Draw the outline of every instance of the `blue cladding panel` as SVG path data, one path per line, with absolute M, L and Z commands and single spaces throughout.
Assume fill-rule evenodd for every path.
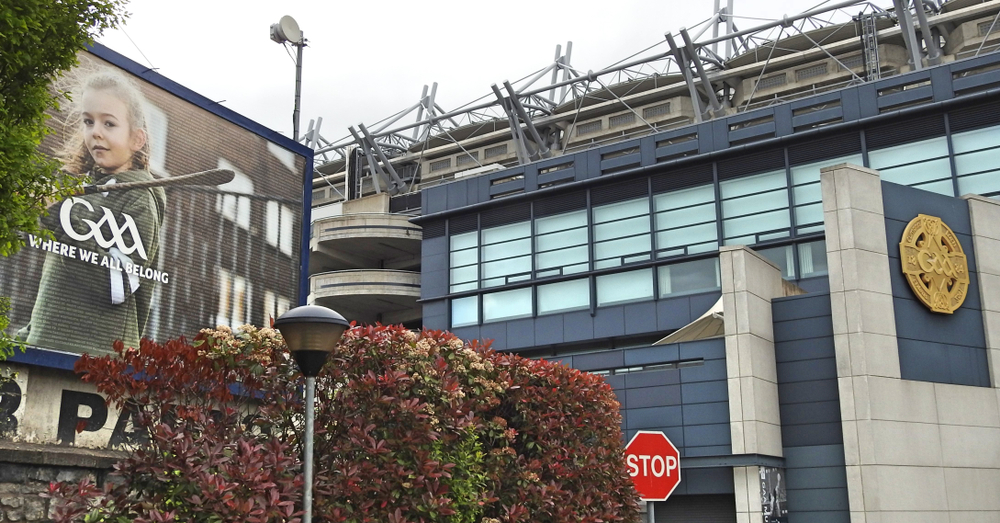
M 975 260 L 967 201 L 886 182 L 882 182 L 887 240 L 901 374 L 903 379 L 986 387 L 990 386 L 985 337 Z M 957 235 L 967 258 L 970 272 L 970 283 L 967 298 L 961 307 L 951 315 L 933 313 L 917 301 L 900 269 L 899 243 L 907 223 L 919 214 L 926 214 L 940 217 Z
M 850 521 L 838 387 L 829 293 L 817 293 L 774 300 L 772 307 L 774 325 L 782 440 L 784 448 L 787 496 L 789 509 L 789 521 L 845 523 Z
M 562 315 L 548 315 L 544 316 L 540 316 L 535 319 L 535 343 L 542 346 L 547 345 L 561 343 L 564 341 L 564 324 Z
M 676 495 L 717 494 L 734 494 L 734 476 L 731 468 L 727 467 L 720 468 L 692 469 L 683 470 L 680 483 L 674 493 Z

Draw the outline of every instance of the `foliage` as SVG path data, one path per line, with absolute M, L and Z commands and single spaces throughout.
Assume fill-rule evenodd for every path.
M 349 329 L 317 379 L 314 519 L 326 522 L 492 523 L 637 522 L 636 496 L 624 464 L 618 403 L 612 390 L 601 378 L 557 364 L 497 353 L 475 342 L 466 344 L 446 331 L 411 332 L 401 327 L 367 326 Z M 118 467 L 125 481 L 98 496 L 91 485 L 61 485 L 54 492 L 65 497 L 56 521 L 78 521 L 89 512 L 94 521 L 116 521 L 116 516 L 150 522 L 169 514 L 185 521 L 242 521 L 242 516 L 226 503 L 212 505 L 216 519 L 203 518 L 193 493 L 221 488 L 205 472 L 222 475 L 235 508 L 257 507 L 256 478 L 248 478 L 237 488 L 234 471 L 224 470 L 212 448 L 228 445 L 232 456 L 262 452 L 297 457 L 302 443 L 302 379 L 273 330 L 246 328 L 234 334 L 225 330 L 203 331 L 192 348 L 177 340 L 162 347 L 145 341 L 139 351 L 119 351 L 121 358 L 84 358 L 79 369 L 118 405 L 137 404 L 137 425 L 155 427 L 151 442 Z M 257 409 L 252 431 L 222 429 L 204 414 L 209 406 L 243 404 L 232 412 L 249 412 L 251 398 Z M 299 463 L 269 467 L 297 474 Z M 281 487 L 278 499 L 297 499 Z M 236 441 L 243 441 L 250 449 L 237 451 Z M 241 384 L 236 396 L 228 385 Z
M 64 197 L 72 193 L 79 180 L 59 177 L 59 164 L 38 150 L 42 140 L 49 132 L 47 111 L 58 108 L 60 95 L 49 89 L 56 75 L 77 63 L 76 53 L 104 31 L 121 23 L 125 17 L 123 0 L 4 0 L 0 5 L 0 212 L 0 257 L 16 253 L 23 243 L 18 231 L 47 236 L 45 230 L 40 228 L 38 218 L 45 213 L 46 202 Z

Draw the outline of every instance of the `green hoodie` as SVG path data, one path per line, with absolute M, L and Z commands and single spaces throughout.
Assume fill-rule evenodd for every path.
M 76 352 L 111 352 L 113 341 L 120 339 L 126 346 L 138 347 L 140 338 L 144 335 L 154 288 L 161 283 L 117 270 L 129 263 L 153 269 L 157 268 L 160 232 L 166 200 L 163 187 L 155 187 L 78 196 L 53 206 L 41 223 L 54 232 L 55 242 L 76 248 L 73 258 L 50 251 L 46 256 L 30 323 L 18 332 L 18 336 L 33 346 Z M 97 185 L 154 180 L 148 171 L 129 171 L 99 178 Z M 85 250 L 97 254 L 85 261 L 80 253 Z M 117 225 L 112 227 L 106 208 Z M 71 226 L 72 231 L 65 230 L 64 219 Z

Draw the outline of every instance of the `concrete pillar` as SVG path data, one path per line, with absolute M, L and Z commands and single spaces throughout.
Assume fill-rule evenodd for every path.
M 973 238 L 973 245 L 978 271 L 979 287 L 981 299 L 991 385 L 1000 390 L 1000 201 L 976 195 L 966 195 L 961 197 L 968 201 Z
M 786 294 L 780 272 L 775 265 L 757 253 L 743 246 L 729 246 L 720 248 L 720 261 L 726 344 L 726 353 L 732 445 L 734 454 L 759 454 L 782 457 L 782 450 L 771 301 Z M 758 466 L 734 467 L 734 480 L 738 523 L 746 523 L 761 520 L 760 480 Z

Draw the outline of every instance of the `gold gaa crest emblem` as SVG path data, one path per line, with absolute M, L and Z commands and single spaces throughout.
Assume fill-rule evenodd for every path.
M 905 227 L 900 246 L 900 254 L 902 269 L 911 288 L 919 300 L 934 312 L 952 314 L 964 301 L 968 291 L 969 280 L 967 259 L 955 234 L 939 217 L 920 214 Z

